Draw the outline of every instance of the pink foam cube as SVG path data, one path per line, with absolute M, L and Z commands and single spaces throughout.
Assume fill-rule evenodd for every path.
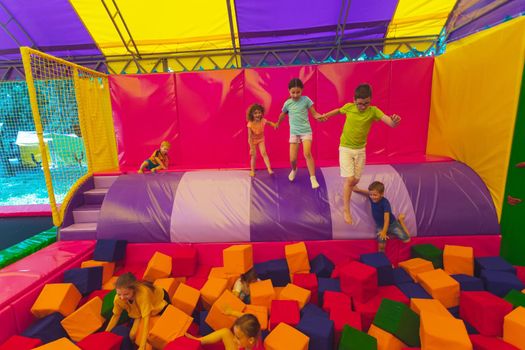
M 271 304 L 270 321 L 270 329 L 273 330 L 278 324 L 282 322 L 294 327 L 299 323 L 300 319 L 299 305 L 297 301 L 293 300 L 272 300 Z
M 340 273 L 340 281 L 341 289 L 344 293 L 350 295 L 355 300 L 362 302 L 366 302 L 372 298 L 377 294 L 378 288 L 377 270 L 371 266 L 355 261 L 353 261 L 341 268 Z
M 505 316 L 513 310 L 513 305 L 505 300 L 494 295 L 486 291 L 462 291 L 460 294 L 460 317 L 474 327 L 481 335 L 490 336 L 497 336 L 501 337 L 503 334 L 503 320 Z

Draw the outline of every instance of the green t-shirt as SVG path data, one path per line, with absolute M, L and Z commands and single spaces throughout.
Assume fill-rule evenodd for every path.
M 348 103 L 340 108 L 339 112 L 346 115 L 346 119 L 340 141 L 340 146 L 353 149 L 360 149 L 365 147 L 368 135 L 372 122 L 380 120 L 384 114 L 381 110 L 374 106 L 370 106 L 365 111 L 360 112 L 354 103 Z

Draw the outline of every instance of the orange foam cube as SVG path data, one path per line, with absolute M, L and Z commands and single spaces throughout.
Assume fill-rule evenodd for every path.
M 420 316 L 422 311 L 431 312 L 444 317 L 453 317 L 447 309 L 443 305 L 439 300 L 434 299 L 430 299 L 410 298 L 410 308 Z
M 235 323 L 236 317 L 227 315 L 223 312 L 228 308 L 229 308 L 236 312 L 242 312 L 246 306 L 246 305 L 229 290 L 225 290 L 212 306 L 207 316 L 205 321 L 209 326 L 215 330 L 218 330 L 222 328 L 226 328 L 230 329 L 233 325 Z
M 89 335 L 97 331 L 103 324 L 105 320 L 101 315 L 102 301 L 99 297 L 95 297 L 82 306 L 77 310 L 62 320 L 61 323 L 71 339 L 77 342 Z
M 295 273 L 304 272 L 308 273 L 310 271 L 310 267 L 308 255 L 305 243 L 300 241 L 299 243 L 287 245 L 285 247 L 285 253 L 288 266 L 291 274 Z
M 275 299 L 275 293 L 271 279 L 261 281 L 252 283 L 249 285 L 250 291 L 250 304 L 264 306 L 270 309 L 271 305 L 271 301 Z
M 406 260 L 399 263 L 399 267 L 403 268 L 412 278 L 417 283 L 417 275 L 422 272 L 430 271 L 434 269 L 432 262 L 421 258 L 415 258 Z
M 285 287 L 273 287 L 274 289 L 275 295 L 275 299 L 278 300 L 280 295 L 280 294 Z
M 439 300 L 446 308 L 454 307 L 459 305 L 460 285 L 456 280 L 451 277 L 442 269 L 436 269 L 436 270 L 425 272 L 418 274 L 418 278 L 421 286 L 435 299 Z
M 118 278 L 118 276 L 112 276 L 109 280 L 102 285 L 102 290 L 111 290 L 115 289 L 115 284 Z
M 230 273 L 234 273 L 243 274 L 249 270 L 253 267 L 253 250 L 251 244 L 245 244 L 243 245 L 234 245 L 227 248 L 223 250 L 223 264 L 225 272 Z
M 115 262 L 109 262 L 92 260 L 88 260 L 81 263 L 81 268 L 95 267 L 100 266 L 103 268 L 102 282 L 103 284 L 109 281 L 113 275 L 115 268 Z
M 197 304 L 200 297 L 200 292 L 196 289 L 185 284 L 186 283 L 181 283 L 176 290 L 172 298 L 172 305 L 183 311 L 188 315 L 191 316 Z
M 252 305 L 246 305 L 246 306 L 243 312 L 245 314 L 253 314 L 258 320 L 261 327 L 261 330 L 265 330 L 268 329 L 268 308 L 264 306 Z
M 60 312 L 63 316 L 67 316 L 74 312 L 82 296 L 76 287 L 71 283 L 58 283 L 54 284 L 46 284 L 40 293 L 37 299 L 31 309 L 32 314 L 37 318 L 41 318 L 56 312 Z
M 155 252 L 153 256 L 148 263 L 146 270 L 143 276 L 143 280 L 147 281 L 152 282 L 159 278 L 165 278 L 170 277 L 171 273 L 172 265 L 172 259 L 170 256 L 157 252 Z
M 180 283 L 182 283 L 187 279 L 184 277 L 178 277 L 176 278 L 160 278 L 156 280 L 153 284 L 162 288 L 167 292 L 170 297 L 171 300 Z
M 228 281 L 227 285 L 227 289 L 232 289 L 235 283 L 240 276 L 240 274 L 236 273 L 229 273 L 225 271 L 224 267 L 214 267 L 212 268 L 211 268 L 209 273 L 208 278 L 218 278 L 225 279 Z
M 296 300 L 299 305 L 300 310 L 310 301 L 311 295 L 311 291 L 295 285 L 290 283 L 281 290 L 279 297 L 279 300 Z
M 519 306 L 511 312 L 504 317 L 503 332 L 503 340 L 506 342 L 511 344 L 520 349 L 525 349 L 525 307 Z
M 279 323 L 274 329 L 266 338 L 264 342 L 264 346 L 266 350 L 307 350 L 309 346 L 309 337 L 305 335 L 293 327 L 285 323 Z
M 396 337 L 390 333 L 372 324 L 367 333 L 377 339 L 377 346 L 378 350 L 401 350 L 408 346 L 406 345 Z
M 423 311 L 420 316 L 421 317 L 420 330 L 421 348 L 428 350 L 440 350 L 444 349 L 465 350 L 472 350 L 472 345 L 468 335 L 464 324 L 462 320 L 455 319 L 454 317 L 445 317 L 432 312 Z
M 201 289 L 200 291 L 204 306 L 207 310 L 217 300 L 227 287 L 228 281 L 225 279 L 209 278 Z
M 443 261 L 444 269 L 447 273 L 452 274 L 463 274 L 471 276 L 475 275 L 474 274 L 474 253 L 472 247 L 459 246 L 451 245 L 445 245 L 443 253 Z
M 61 338 L 59 339 L 54 341 L 38 347 L 37 347 L 32 350 L 79 350 L 81 349 L 69 340 L 69 339 L 65 338 Z
M 192 322 L 193 318 L 187 315 L 182 311 L 171 305 L 168 305 L 165 311 L 159 318 L 149 333 L 148 338 L 148 342 L 155 348 L 162 349 L 170 342 L 186 333 Z

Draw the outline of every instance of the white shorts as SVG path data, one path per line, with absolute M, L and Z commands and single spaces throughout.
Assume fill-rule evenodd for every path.
M 366 153 L 365 148 L 359 149 L 352 149 L 345 147 L 339 147 L 339 155 L 340 173 L 341 177 L 353 177 L 359 179 L 361 176 L 365 163 L 366 157 Z
M 312 141 L 312 133 L 307 133 L 309 134 L 290 135 L 289 142 L 295 144 L 303 142 L 306 140 L 308 140 Z

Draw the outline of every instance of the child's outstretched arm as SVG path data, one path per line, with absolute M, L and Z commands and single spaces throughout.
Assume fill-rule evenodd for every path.
M 322 118 L 322 115 L 315 110 L 314 106 L 311 106 L 309 109 L 310 112 L 314 118 L 318 120 Z
M 278 120 L 276 124 L 275 128 L 278 128 L 282 121 L 286 115 L 286 113 L 285 112 L 281 112 L 278 118 Z
M 387 233 L 390 222 L 390 214 L 389 212 L 385 212 L 384 215 L 384 224 L 382 229 L 378 234 L 381 240 L 384 241 L 388 239 L 388 237 Z
M 401 117 L 400 116 L 396 114 L 392 114 L 392 116 L 383 115 L 383 116 L 381 119 L 382 122 L 393 128 L 397 126 L 400 122 L 401 121 Z
M 367 196 L 369 195 L 369 191 L 367 190 L 362 189 L 357 187 L 356 185 L 353 189 L 353 192 L 359 193 L 359 194 Z
M 277 123 L 275 122 L 271 122 L 273 121 L 266 120 L 266 123 L 273 127 L 274 128 L 278 127 L 277 126 Z

